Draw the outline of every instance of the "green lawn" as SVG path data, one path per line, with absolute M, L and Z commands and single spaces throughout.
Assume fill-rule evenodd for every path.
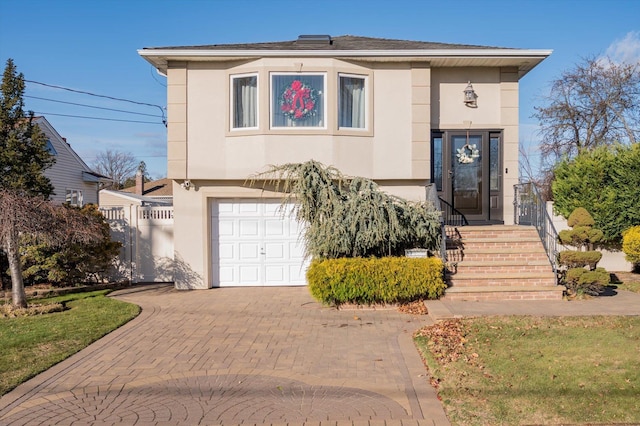
M 524 317 L 492 317 L 445 321 L 416 333 L 416 343 L 427 364 L 451 422 L 455 425 L 512 425 L 531 424 L 640 423 L 640 317 L 596 317 L 550 318 Z
M 4 394 L 23 382 L 82 349 L 106 334 L 119 327 L 138 315 L 140 310 L 138 306 L 105 297 L 110 290 L 101 290 L 92 292 L 78 293 L 38 300 L 33 303 L 61 303 L 67 308 L 62 312 L 14 318 L 0 318 L 0 340 L 2 347 L 0 354 L 0 395 Z

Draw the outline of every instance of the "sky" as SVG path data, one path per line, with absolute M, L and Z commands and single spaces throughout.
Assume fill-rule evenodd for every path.
M 608 55 L 617 60 L 640 60 L 640 0 L 484 0 L 314 0 L 91 0 L 0 0 L 0 59 L 3 71 L 8 58 L 12 58 L 27 82 L 25 93 L 26 108 L 44 116 L 90 166 L 98 153 L 110 149 L 131 153 L 145 163 L 152 178 L 166 177 L 166 129 L 162 122 L 163 109 L 166 105 L 166 80 L 138 55 L 139 48 L 152 47 L 261 42 L 294 40 L 301 34 L 355 35 L 369 37 L 530 49 L 550 49 L 554 52 L 520 81 L 520 138 L 535 162 L 535 150 L 539 140 L 534 107 L 542 105 L 553 80 L 585 58 Z

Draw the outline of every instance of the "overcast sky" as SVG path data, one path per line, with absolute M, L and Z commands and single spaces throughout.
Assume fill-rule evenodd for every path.
M 485 1 L 329 0 L 301 1 L 261 0 L 0 0 L 0 59 L 3 69 L 7 59 L 12 58 L 27 80 L 26 107 L 44 116 L 89 165 L 97 153 L 108 148 L 131 152 L 147 164 L 152 177 L 158 178 L 166 175 L 166 130 L 161 121 L 162 108 L 166 105 L 166 83 L 136 51 L 145 47 L 295 40 L 299 34 L 355 35 L 373 37 L 533 49 L 553 49 L 553 54 L 521 80 L 520 110 L 521 140 L 535 149 L 537 123 L 531 116 L 548 91 L 550 81 L 584 57 L 610 55 L 616 60 L 638 61 L 640 57 L 640 0 L 587 0 Z M 51 86 L 65 88 L 134 102 L 127 102 L 68 91 Z M 130 112 L 134 114 L 75 105 L 71 103 Z

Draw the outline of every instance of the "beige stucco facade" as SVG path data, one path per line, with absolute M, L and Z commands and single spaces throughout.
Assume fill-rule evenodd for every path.
M 501 134 L 502 219 L 506 225 L 513 222 L 513 186 L 518 180 L 518 81 L 523 73 L 515 61 L 474 61 L 470 60 L 447 63 L 427 57 L 333 57 L 329 55 L 309 56 L 288 52 L 282 55 L 239 57 L 185 58 L 165 56 L 162 70 L 167 75 L 168 131 L 168 178 L 174 179 L 175 237 L 176 261 L 203 280 L 194 287 L 205 288 L 211 286 L 211 203 L 214 199 L 275 197 L 279 195 L 246 186 L 246 180 L 271 165 L 314 160 L 337 168 L 347 175 L 367 177 L 376 180 L 384 191 L 412 200 L 424 200 L 426 186 L 431 182 L 432 156 L 432 131 L 437 130 L 492 130 Z M 270 74 L 274 72 L 311 73 L 325 75 L 325 114 L 322 128 L 270 128 Z M 367 77 L 367 125 L 365 129 L 339 129 L 337 103 L 338 77 L 341 73 Z M 256 75 L 258 80 L 258 125 L 253 129 L 233 130 L 231 124 L 231 77 L 237 75 Z M 469 108 L 463 101 L 463 92 L 470 81 L 478 97 L 476 108 Z M 186 181 L 191 184 L 187 189 L 182 184 Z

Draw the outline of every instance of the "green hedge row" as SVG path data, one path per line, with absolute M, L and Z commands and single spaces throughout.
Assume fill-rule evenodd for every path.
M 443 275 L 443 262 L 438 258 L 383 257 L 385 258 L 347 258 L 314 260 L 307 271 L 307 279 L 312 296 L 326 305 L 340 305 L 346 303 L 364 304 L 391 303 L 402 303 L 420 299 L 435 299 L 442 295 L 446 287 Z

